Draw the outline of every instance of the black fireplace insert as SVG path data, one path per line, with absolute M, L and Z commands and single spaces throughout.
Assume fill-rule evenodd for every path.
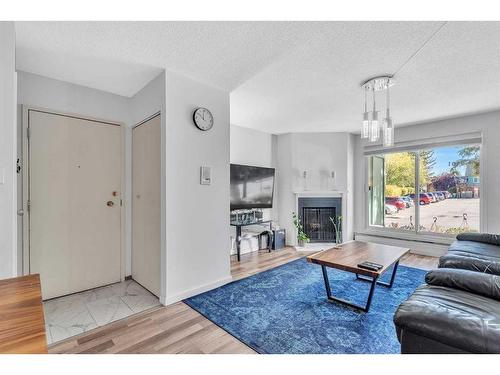
M 336 235 L 334 226 L 330 219 L 341 215 L 341 198 L 333 197 L 300 197 L 298 201 L 298 214 L 302 224 L 303 230 L 307 235 L 311 242 L 336 242 Z

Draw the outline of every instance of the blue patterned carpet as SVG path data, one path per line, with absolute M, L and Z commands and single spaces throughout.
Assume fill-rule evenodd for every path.
M 303 258 L 190 298 L 184 301 L 190 306 L 259 353 L 399 353 L 399 347 L 392 318 L 397 306 L 409 296 L 417 286 L 424 282 L 425 271 L 409 267 L 399 266 L 394 285 L 391 289 L 381 286 L 377 286 L 374 293 L 371 307 L 368 313 L 358 312 L 348 307 L 326 301 L 325 289 L 320 266 L 308 263 Z M 365 302 L 369 290 L 369 283 L 357 280 L 353 274 L 329 269 L 329 276 L 333 294 L 360 304 Z M 388 281 L 392 270 L 388 270 L 381 280 Z

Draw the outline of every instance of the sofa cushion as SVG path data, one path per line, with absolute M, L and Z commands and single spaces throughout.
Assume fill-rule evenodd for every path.
M 425 277 L 426 283 L 430 285 L 441 286 L 457 289 L 477 294 L 500 301 L 500 276 L 460 269 L 442 268 L 440 269 L 432 270 L 427 273 Z
M 448 254 L 471 256 L 482 259 L 490 259 L 495 260 L 500 262 L 500 246 L 473 241 L 455 240 L 450 246 L 448 250 Z
M 500 353 L 500 302 L 480 295 L 441 286 L 429 285 L 421 285 L 408 299 L 399 306 L 394 316 L 394 322 L 399 332 L 407 330 L 413 333 L 465 351 L 476 353 Z
M 489 273 L 497 275 L 500 275 L 500 246 L 488 244 L 480 242 L 472 241 L 457 240 L 451 244 L 446 255 L 442 256 L 439 261 L 439 268 L 457 268 Z
M 481 233 L 462 233 L 457 235 L 457 240 L 466 241 L 472 241 L 477 242 L 494 245 L 500 246 L 500 235 L 495 234 Z

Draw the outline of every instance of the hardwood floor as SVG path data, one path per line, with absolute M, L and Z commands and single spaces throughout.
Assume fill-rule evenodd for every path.
M 179 302 L 169 306 L 156 308 L 124 319 L 48 347 L 50 353 L 201 353 L 231 353 L 240 354 L 255 353 L 253 350 L 183 303 Z M 308 255 L 311 252 L 298 252 L 293 248 L 287 248 L 283 250 L 269 253 L 265 250 L 243 255 L 240 263 L 231 258 L 231 271 L 234 279 L 240 279 L 266 270 Z M 402 258 L 401 264 L 426 269 L 437 267 L 437 258 L 409 254 Z
M 5 354 L 11 353 L 24 354 L 47 353 L 46 336 L 40 279 L 38 274 L 17 277 L 8 279 L 0 280 L 0 353 Z

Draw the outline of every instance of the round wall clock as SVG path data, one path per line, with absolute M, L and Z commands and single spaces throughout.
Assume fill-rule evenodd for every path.
M 193 120 L 196 127 L 203 131 L 207 131 L 211 129 L 213 127 L 214 121 L 212 113 L 207 109 L 205 108 L 198 108 L 194 111 L 193 116 Z

